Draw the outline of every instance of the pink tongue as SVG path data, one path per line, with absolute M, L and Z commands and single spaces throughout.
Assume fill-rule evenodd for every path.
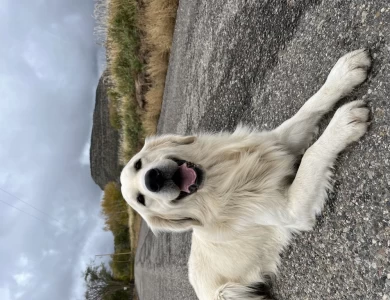
M 180 175 L 181 180 L 179 188 L 181 189 L 179 190 L 186 192 L 186 193 L 190 193 L 189 188 L 191 185 L 195 184 L 196 177 L 197 177 L 196 173 L 193 169 L 189 168 L 188 168 L 186 163 L 185 163 L 180 166 L 179 167 L 178 171 Z

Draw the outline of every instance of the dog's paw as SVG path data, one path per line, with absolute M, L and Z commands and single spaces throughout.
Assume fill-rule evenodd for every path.
M 369 110 L 366 103 L 361 100 L 357 100 L 342 106 L 337 110 L 335 114 L 324 133 L 326 147 L 337 153 L 342 151 L 349 144 L 360 139 L 366 133 L 369 123 L 368 121 L 369 117 Z
M 332 69 L 326 81 L 325 85 L 331 92 L 339 93 L 343 96 L 351 92 L 355 87 L 364 82 L 367 77 L 367 73 L 371 65 L 371 58 L 368 49 L 358 49 L 360 50 L 353 51 L 345 55 L 339 59 Z

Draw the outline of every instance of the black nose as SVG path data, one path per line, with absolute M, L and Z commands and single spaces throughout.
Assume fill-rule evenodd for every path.
M 151 169 L 145 173 L 145 184 L 148 190 L 149 190 L 152 192 L 156 192 L 160 191 L 163 187 L 164 183 L 164 179 L 163 175 L 160 170 L 156 169 Z

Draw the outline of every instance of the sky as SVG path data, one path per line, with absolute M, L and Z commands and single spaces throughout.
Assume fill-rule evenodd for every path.
M 84 286 L 81 274 L 94 255 L 113 251 L 113 238 L 111 234 L 102 230 L 103 222 L 100 212 L 101 191 L 90 176 L 89 149 L 96 86 L 103 67 L 104 50 L 97 45 L 93 31 L 95 25 L 93 16 L 94 0 L 0 0 L 0 242 L 0 300 L 10 300 L 83 299 Z

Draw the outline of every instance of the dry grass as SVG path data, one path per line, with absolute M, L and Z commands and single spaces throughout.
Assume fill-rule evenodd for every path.
M 144 137 L 155 133 L 160 113 L 171 46 L 176 17 L 176 13 L 179 0 L 98 0 L 95 13 L 99 22 L 96 31 L 99 41 L 104 41 L 107 51 L 107 56 L 110 90 L 109 94 L 110 104 L 110 123 L 121 132 L 120 151 L 119 155 L 121 164 L 125 164 L 139 149 L 143 142 Z
M 98 24 L 95 30 L 99 42 L 105 45 L 107 52 L 107 59 L 108 71 L 110 121 L 113 127 L 119 129 L 121 137 L 119 159 L 121 164 L 125 165 L 129 160 L 141 147 L 144 141 L 144 137 L 155 133 L 161 108 L 176 16 L 179 0 L 97 0 L 95 14 Z M 141 221 L 141 217 L 129 207 L 128 209 L 132 257 L 135 257 Z M 134 267 L 132 263 L 130 274 L 134 274 Z
M 160 114 L 170 53 L 176 17 L 176 13 L 178 5 L 178 0 L 143 0 L 139 13 L 139 21 L 138 25 L 141 30 L 141 46 L 140 51 L 145 59 L 146 63 L 145 70 L 146 81 L 148 82 L 146 92 L 143 96 L 144 101 L 141 114 L 141 121 L 144 133 L 147 135 L 155 134 L 158 120 Z M 141 218 L 133 209 L 129 207 L 129 216 L 130 238 L 132 242 L 132 249 L 134 257 L 138 243 L 138 239 L 141 222 Z M 122 144 L 120 156 L 123 163 L 126 163 L 134 153 L 131 153 L 131 147 L 124 134 L 122 138 Z M 127 111 L 127 107 L 122 107 L 122 114 Z M 137 86 L 138 91 L 143 89 Z M 138 142 L 143 143 L 142 139 Z
M 145 0 L 140 25 L 144 35 L 141 44 L 142 51 L 147 52 L 146 67 L 146 73 L 150 84 L 149 89 L 145 96 L 145 112 L 142 116 L 142 122 L 144 129 L 147 134 L 154 134 L 156 131 L 157 124 L 160 113 L 165 84 L 166 75 L 167 71 L 175 23 L 178 4 L 178 0 Z
M 140 30 L 138 25 L 139 9 L 139 5 L 137 0 L 98 0 L 95 11 L 95 15 L 98 21 L 98 25 L 95 31 L 99 37 L 98 40 L 104 40 L 104 44 L 106 48 L 107 54 L 108 82 L 109 90 L 108 94 L 110 103 L 109 105 L 111 125 L 119 130 L 121 134 L 120 149 L 120 161 L 123 165 L 139 148 L 140 144 L 142 144 L 144 135 L 141 123 L 141 118 L 142 110 L 137 103 L 135 82 L 138 75 L 143 72 L 144 68 L 140 54 L 141 53 Z
M 129 220 L 130 218 L 127 204 L 123 198 L 119 186 L 114 182 L 110 182 L 105 186 L 103 198 L 101 204 L 102 210 L 102 214 L 105 220 L 105 225 L 104 229 L 112 232 L 114 236 L 114 253 L 128 253 L 124 255 L 113 255 L 109 264 L 113 274 L 117 279 L 130 282 L 130 281 L 134 280 L 134 275 L 133 271 L 134 267 L 134 256 L 135 252 L 134 250 L 136 246 L 133 243 L 132 237 L 129 233 Z
M 141 225 L 141 219 L 140 215 L 135 212 L 131 207 L 128 207 L 129 223 L 130 230 L 131 250 L 135 258 L 136 249 L 138 244 L 138 238 Z
M 135 259 L 136 251 L 138 244 L 138 240 L 141 223 L 141 219 L 140 215 L 135 212 L 129 205 L 128 208 L 128 214 L 129 218 L 128 220 L 129 228 L 129 232 L 131 244 L 130 249 L 132 259 L 132 263 L 130 264 L 130 268 L 129 272 L 132 279 L 134 279 L 134 275 Z
M 135 104 L 135 99 L 129 96 L 122 96 L 119 101 L 118 111 L 121 121 L 122 126 L 120 132 L 119 161 L 121 165 L 125 165 L 135 153 L 137 151 L 140 149 L 143 143 L 143 133 L 140 122 L 139 116 L 138 109 Z

